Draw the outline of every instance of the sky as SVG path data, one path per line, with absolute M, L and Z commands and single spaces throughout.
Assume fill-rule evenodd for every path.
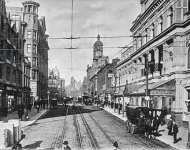
M 91 65 L 93 56 L 93 45 L 97 38 L 84 38 L 78 39 L 73 41 L 73 47 L 78 47 L 79 49 L 72 50 L 64 49 L 71 46 L 70 40 L 59 39 L 51 39 L 53 37 L 69 37 L 71 34 L 71 0 L 36 0 L 40 5 L 39 12 L 39 16 L 45 16 L 46 20 L 47 33 L 50 38 L 48 41 L 50 49 L 49 52 L 49 68 L 57 67 L 59 69 L 61 77 L 66 80 L 66 85 L 70 83 L 71 76 L 78 80 L 82 80 L 86 74 L 87 64 Z M 140 13 L 140 0 L 74 0 L 73 32 L 73 36 L 78 37 L 96 37 L 98 33 L 100 36 L 131 36 L 130 28 L 132 25 L 132 23 Z M 101 39 L 105 47 L 114 47 L 112 48 L 104 48 L 104 55 L 109 57 L 110 61 L 114 58 L 118 56 L 121 49 L 115 48 L 115 47 L 128 45 L 132 40 L 130 37 L 123 38 L 106 38 Z M 6 6 L 14 6 L 21 7 L 24 0 L 6 0 Z

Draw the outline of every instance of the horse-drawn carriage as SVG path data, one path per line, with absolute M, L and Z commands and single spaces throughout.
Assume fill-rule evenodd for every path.
M 147 131 L 153 133 L 153 131 L 157 131 L 158 130 L 158 126 L 164 121 L 164 118 L 167 114 L 167 110 L 163 109 L 155 109 L 146 107 L 132 106 L 127 106 L 126 109 L 126 113 L 128 120 L 127 118 L 126 124 L 126 128 L 128 132 L 134 134 L 136 133 L 141 134 L 145 134 Z

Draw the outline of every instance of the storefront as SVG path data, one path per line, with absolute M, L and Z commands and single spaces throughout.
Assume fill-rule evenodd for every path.
M 128 95 L 130 96 L 130 105 L 143 106 L 145 106 L 158 109 L 164 108 L 164 107 L 171 111 L 173 106 L 173 102 L 175 101 L 175 96 L 176 92 L 175 88 L 175 81 L 174 79 L 172 80 L 166 80 L 158 82 L 152 83 L 151 83 L 148 85 L 149 89 L 149 95 L 150 99 L 148 100 L 146 100 L 145 89 L 146 89 L 146 85 L 144 84 L 142 84 L 138 86 L 133 85 L 131 88 L 131 89 L 133 88 L 134 90 L 135 91 L 130 91 Z M 133 87 L 137 87 L 134 89 Z M 130 88 L 130 86 L 128 87 Z

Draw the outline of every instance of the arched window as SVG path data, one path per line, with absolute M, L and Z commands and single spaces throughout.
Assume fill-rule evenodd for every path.
M 188 50 L 188 69 L 190 69 L 190 47 Z
M 153 37 L 154 39 L 155 33 L 155 27 L 154 22 L 151 26 L 150 36 L 152 40 Z
M 173 17 L 174 19 L 173 14 L 173 8 L 171 6 L 168 11 L 167 20 L 167 27 L 170 27 L 173 23 Z
M 161 15 L 158 21 L 157 30 L 157 35 L 161 33 L 163 30 L 163 17 Z

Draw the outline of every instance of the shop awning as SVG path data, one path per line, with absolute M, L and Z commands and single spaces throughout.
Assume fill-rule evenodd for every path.
M 151 83 L 148 84 L 148 88 L 150 91 L 150 95 L 155 96 L 162 96 L 160 95 L 167 96 L 175 96 L 175 83 L 176 83 L 174 79 L 170 80 L 164 80 L 159 82 Z M 131 96 L 145 96 L 145 94 L 146 84 L 142 84 L 144 85 L 128 85 L 128 95 Z

